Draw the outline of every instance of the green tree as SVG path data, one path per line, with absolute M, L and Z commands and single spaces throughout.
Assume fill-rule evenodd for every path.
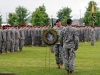
M 57 12 L 57 16 L 62 22 L 62 24 L 66 25 L 66 21 L 67 19 L 73 17 L 71 16 L 70 15 L 72 11 L 71 8 L 67 7 L 65 7 L 61 9 Z
M 96 26 L 100 26 L 100 11 L 97 11 L 96 14 L 96 20 L 95 24 Z
M 84 15 L 83 21 L 85 24 L 86 25 L 90 24 L 91 26 L 93 24 L 92 17 L 92 2 L 94 5 L 96 18 L 96 24 L 100 24 L 98 20 L 100 20 L 99 17 L 100 17 L 99 13 L 100 13 L 98 6 L 97 8 L 97 3 L 94 1 L 90 1 L 88 4 L 88 8 L 87 6 L 86 11 Z
M 0 15 L 0 27 L 2 23 L 2 15 Z
M 21 6 L 20 6 L 16 8 L 16 14 L 18 18 L 17 19 L 17 24 L 19 25 L 23 24 L 27 24 L 27 20 L 30 13 L 28 11 L 25 7 Z
M 37 8 L 36 9 L 32 14 L 31 21 L 32 25 L 49 25 L 50 23 L 50 17 L 49 19 L 47 12 L 46 14 L 46 9 L 44 5 L 43 5 L 41 6 L 40 6 Z
M 12 26 L 16 26 L 17 24 L 16 23 L 17 19 L 18 19 L 16 14 L 14 13 L 9 13 L 8 18 L 8 23 Z

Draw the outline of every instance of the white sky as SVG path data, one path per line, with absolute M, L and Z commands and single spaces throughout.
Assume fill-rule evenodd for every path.
M 26 7 L 30 12 L 32 12 L 36 10 L 34 9 L 40 6 L 44 3 L 44 4 L 46 7 L 46 11 L 48 14 L 50 18 L 51 16 L 52 15 L 55 19 L 57 15 L 56 13 L 60 10 L 58 9 L 61 9 L 63 7 L 67 7 L 67 6 L 72 9 L 72 13 L 70 14 L 74 17 L 73 18 L 77 19 L 75 18 L 80 18 L 80 9 L 81 11 L 81 16 L 82 18 L 86 9 L 85 7 L 87 7 L 88 3 L 90 0 L 0 0 L 0 11 L 1 13 L 0 14 L 2 14 L 3 21 L 5 22 L 6 20 L 6 14 L 10 12 L 15 12 L 15 8 L 19 6 L 19 5 L 22 6 Z M 95 0 L 93 1 L 97 2 L 99 8 L 100 6 L 100 0 Z

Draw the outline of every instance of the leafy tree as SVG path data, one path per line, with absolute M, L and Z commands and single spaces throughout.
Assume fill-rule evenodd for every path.
M 96 20 L 95 24 L 96 26 L 100 26 L 100 11 L 97 11 L 96 14 Z
M 36 9 L 32 14 L 31 21 L 32 25 L 46 25 L 50 24 L 50 20 L 47 13 L 46 14 L 46 9 L 44 5 L 40 6 L 37 8 Z
M 62 24 L 66 25 L 66 21 L 67 19 L 73 17 L 71 16 L 70 15 L 72 11 L 71 8 L 67 7 L 65 7 L 61 9 L 57 12 L 57 16 L 60 20 L 61 18 Z
M 17 25 L 16 22 L 18 18 L 16 14 L 14 13 L 9 13 L 8 18 L 9 16 L 8 21 L 8 23 L 12 26 L 16 26 Z
M 2 23 L 2 15 L 0 15 L 0 27 Z
M 27 20 L 30 13 L 28 11 L 25 7 L 21 6 L 20 6 L 16 8 L 16 14 L 18 18 L 17 19 L 17 24 L 19 25 L 23 24 L 27 24 Z
M 88 4 L 88 8 L 87 6 L 86 11 L 84 15 L 83 21 L 85 24 L 86 25 L 90 24 L 91 26 L 93 24 L 92 17 L 92 2 L 94 5 L 95 12 L 96 18 L 96 24 L 100 25 L 98 24 L 100 24 L 99 20 L 100 20 L 99 16 L 100 17 L 99 13 L 100 13 L 98 6 L 97 8 L 97 3 L 94 1 L 90 1 Z

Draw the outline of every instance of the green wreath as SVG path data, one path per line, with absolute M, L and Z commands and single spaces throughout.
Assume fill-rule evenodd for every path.
M 42 39 L 43 37 L 43 42 L 47 45 L 55 45 L 53 44 L 57 43 L 58 39 L 57 31 L 56 30 L 52 28 L 48 28 L 48 29 L 43 30 L 43 34 Z

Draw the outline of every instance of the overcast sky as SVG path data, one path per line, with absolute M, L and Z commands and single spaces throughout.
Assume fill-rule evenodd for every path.
M 36 10 L 34 9 L 42 5 L 43 3 L 46 7 L 46 11 L 48 14 L 50 18 L 51 16 L 52 15 L 55 19 L 57 15 L 56 13 L 60 10 L 58 9 L 61 9 L 63 7 L 67 7 L 67 6 L 72 9 L 72 13 L 70 14 L 73 16 L 73 20 L 75 18 L 80 18 L 80 9 L 81 11 L 81 16 L 82 18 L 86 9 L 85 7 L 87 7 L 88 3 L 90 0 L 0 0 L 0 11 L 2 15 L 2 16 L 4 23 L 6 20 L 6 14 L 10 12 L 15 12 L 15 8 L 19 6 L 19 5 L 22 6 L 26 7 L 30 12 L 32 12 Z M 99 8 L 100 6 L 100 0 L 93 0 L 97 2 Z

